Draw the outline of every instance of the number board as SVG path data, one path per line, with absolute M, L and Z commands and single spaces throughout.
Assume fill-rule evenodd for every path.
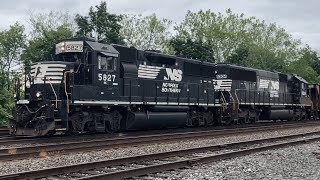
M 83 52 L 83 41 L 68 41 L 70 42 L 65 42 L 65 52 Z

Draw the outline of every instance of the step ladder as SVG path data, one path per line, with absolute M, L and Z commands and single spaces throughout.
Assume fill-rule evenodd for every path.
M 58 109 L 54 109 L 54 112 L 55 116 L 54 114 L 55 119 L 54 120 L 56 135 L 59 135 L 66 134 L 64 133 L 68 130 L 67 129 L 64 125 L 65 121 L 64 123 L 62 119 L 59 115 L 59 111 Z

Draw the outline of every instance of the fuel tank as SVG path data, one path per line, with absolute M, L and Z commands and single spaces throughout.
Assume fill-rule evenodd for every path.
M 271 120 L 279 120 L 277 119 L 284 120 L 288 120 L 294 117 L 294 113 L 293 110 L 285 109 L 272 109 L 270 110 L 269 110 L 268 114 L 268 118 Z
M 189 110 L 189 107 L 187 106 L 152 106 L 154 107 L 150 107 L 149 110 L 153 112 L 185 112 Z
M 130 112 L 129 116 L 126 123 L 126 129 L 129 130 L 137 130 L 150 129 L 171 128 L 181 127 L 185 126 L 187 118 L 187 112 L 152 112 L 149 111 L 145 112 Z

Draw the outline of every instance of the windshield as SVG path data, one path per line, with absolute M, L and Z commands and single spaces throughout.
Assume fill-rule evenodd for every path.
M 83 62 L 83 53 L 64 53 L 56 55 L 55 60 L 56 61 L 72 62 Z
M 98 58 L 98 66 L 100 70 L 105 71 L 110 71 L 115 70 L 115 66 L 116 58 L 114 57 L 102 55 L 99 55 Z

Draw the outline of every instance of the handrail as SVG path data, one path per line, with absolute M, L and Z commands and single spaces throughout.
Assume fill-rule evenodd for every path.
M 221 92 L 223 103 L 222 102 L 223 112 L 225 109 L 225 107 L 227 103 L 222 91 Z
M 268 104 L 275 104 L 277 99 L 275 99 L 271 101 L 271 98 L 268 96 L 265 97 L 269 97 L 268 100 L 268 102 L 264 102 L 264 97 L 265 93 L 267 95 L 271 93 L 268 91 L 251 90 L 241 89 L 236 89 L 235 91 L 237 99 L 238 99 L 239 105 L 240 103 L 238 96 L 239 97 L 237 93 L 240 91 L 248 93 L 261 93 L 263 96 L 262 102 Z M 292 97 L 300 94 L 294 93 L 282 92 L 278 92 L 279 97 L 274 97 L 279 99 L 278 100 L 279 102 L 282 95 L 283 97 L 283 102 L 284 104 L 286 100 L 289 105 L 291 103 L 293 106 L 293 101 L 288 102 L 289 99 L 286 97 Z M 261 95 L 258 94 L 257 96 L 260 100 Z M 240 92 L 240 97 L 243 97 L 241 94 Z M 245 97 L 246 97 L 246 93 L 244 96 Z M 243 103 L 242 101 L 241 103 Z M 245 101 L 244 103 L 246 103 Z M 281 104 L 280 102 L 279 104 Z M 284 98 L 285 97 L 287 98 Z M 246 101 L 246 98 L 245 99 Z
M 52 79 L 50 77 L 48 80 L 51 87 L 53 91 L 55 98 L 55 107 L 57 110 L 58 106 L 58 98 L 54 88 L 50 80 Z
M 233 97 L 231 93 L 230 92 L 229 90 L 228 92 L 233 102 L 233 110 L 235 110 L 235 102 Z M 238 108 L 239 110 L 239 107 Z
M 69 113 L 69 98 L 67 90 L 67 81 L 66 76 L 67 74 L 73 72 L 71 71 L 65 71 L 64 74 L 64 80 L 63 81 L 64 85 L 64 89 L 66 97 L 67 105 L 67 113 Z
M 227 103 L 222 91 L 221 90 L 222 98 L 224 103 L 227 104 Z
M 236 95 L 238 110 L 239 108 L 239 103 L 240 105 L 239 99 L 237 93 L 238 90 L 242 90 L 240 89 L 235 89 L 235 97 Z

